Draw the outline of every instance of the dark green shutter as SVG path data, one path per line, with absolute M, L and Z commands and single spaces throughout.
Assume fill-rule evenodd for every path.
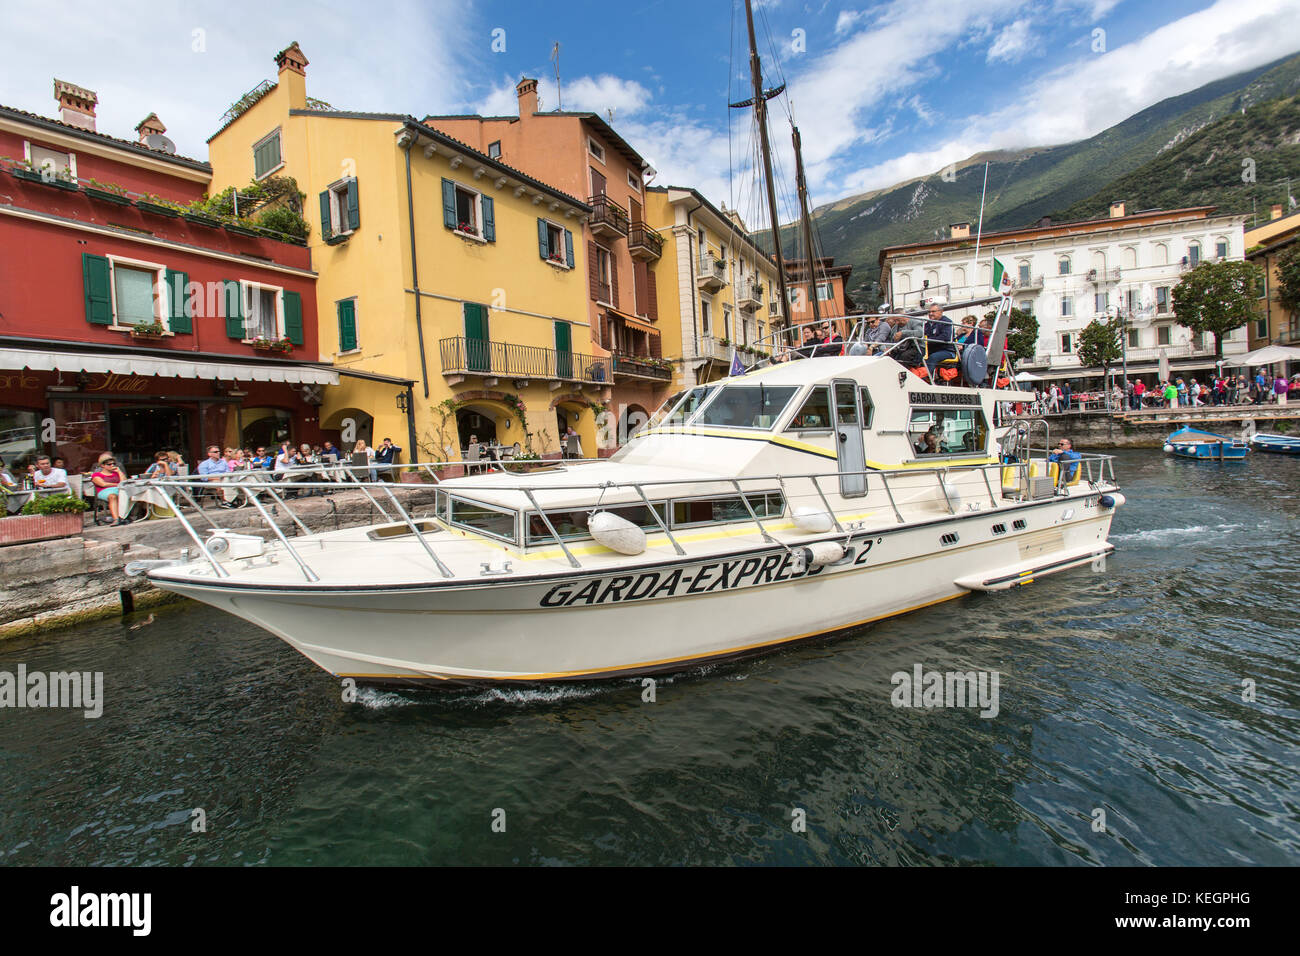
M 242 303 L 242 291 L 238 280 L 224 280 L 224 291 L 223 300 L 226 316 L 226 324 L 227 334 L 229 338 L 241 340 L 245 338 L 245 334 Z
M 285 335 L 294 346 L 304 346 L 304 334 L 302 308 L 302 301 L 300 293 L 288 291 L 284 291 L 283 296 Z
M 349 180 L 347 184 L 346 205 L 347 225 L 350 230 L 357 230 L 360 224 L 358 182 L 355 178 Z
M 453 181 L 443 178 L 442 183 L 443 209 L 444 215 L 444 224 L 447 228 L 454 229 L 458 226 L 456 208 L 455 185 Z
M 494 201 L 491 197 L 485 196 L 481 196 L 481 200 L 484 223 L 484 238 L 489 242 L 495 242 L 495 237 Z
M 83 280 L 87 321 L 92 324 L 111 325 L 113 321 L 111 298 L 111 277 L 109 260 L 105 257 L 83 253 Z
M 332 233 L 331 208 L 329 190 L 324 190 L 319 195 L 319 201 L 321 220 L 321 234 L 323 239 L 331 239 Z
M 169 303 L 169 316 L 168 329 L 174 333 L 193 333 L 192 316 L 187 293 L 188 273 L 167 269 L 166 275 Z
M 564 230 L 565 253 L 567 267 L 573 269 L 575 264 L 574 255 L 574 246 L 572 234 L 569 230 Z
M 548 224 L 544 219 L 539 218 L 537 221 L 538 226 L 539 254 L 542 259 L 550 259 Z
M 465 330 L 467 368 L 472 371 L 488 371 L 491 367 L 491 361 L 487 311 L 486 307 L 475 303 L 464 303 L 463 310 Z
M 339 352 L 347 352 L 357 348 L 357 338 L 355 312 L 355 302 L 351 300 L 344 300 L 337 303 L 339 338 Z
M 556 355 L 556 373 L 559 378 L 568 379 L 573 378 L 573 362 L 571 328 L 569 322 L 554 322 L 554 335 Z

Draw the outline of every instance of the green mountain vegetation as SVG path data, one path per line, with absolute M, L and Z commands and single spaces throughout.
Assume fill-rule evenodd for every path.
M 1046 216 L 1076 218 L 1075 209 L 1103 215 L 1111 200 L 1125 199 L 1130 209 L 1186 204 L 1193 188 L 1170 193 L 1178 201 L 1165 203 L 1157 187 L 1173 185 L 1170 176 L 1184 176 L 1179 158 L 1187 148 L 1203 149 L 1202 143 L 1217 136 L 1209 127 L 1240 117 L 1253 127 L 1258 109 L 1260 125 L 1290 114 L 1281 106 L 1276 113 L 1265 102 L 1300 95 L 1300 55 L 1295 55 L 1161 101 L 1089 139 L 1070 144 L 974 156 L 958 166 L 950 182 L 937 173 L 819 207 L 812 213 L 822 253 L 854 267 L 849 292 L 860 306 L 872 307 L 877 300 L 871 288 L 878 277 L 878 252 L 886 246 L 944 237 L 950 223 L 971 222 L 973 233 L 978 217 L 985 162 L 990 162 L 983 229 L 991 231 L 1029 225 Z M 1288 158 L 1290 145 L 1281 133 L 1267 134 L 1261 125 L 1250 140 L 1257 152 L 1255 193 L 1259 202 Z M 1209 197 L 1214 186 L 1236 192 L 1233 179 L 1222 174 L 1236 160 L 1235 183 L 1240 184 L 1240 152 L 1228 157 L 1224 146 L 1209 164 L 1214 170 L 1205 181 L 1187 175 L 1207 191 L 1195 194 Z M 1172 164 L 1153 176 L 1142 176 L 1141 189 L 1128 194 L 1126 177 L 1162 159 Z M 782 226 L 783 247 L 793 255 L 797 246 L 795 227 Z M 1210 157 L 1214 143 L 1200 156 Z

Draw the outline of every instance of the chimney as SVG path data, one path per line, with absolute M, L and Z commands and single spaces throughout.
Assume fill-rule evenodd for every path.
M 969 238 L 969 222 L 961 222 L 963 223 L 950 224 L 950 239 L 960 239 Z
M 288 96 L 290 109 L 305 109 L 307 105 L 305 78 L 305 68 L 309 62 L 297 42 L 293 41 L 290 45 L 279 52 L 274 58 L 278 69 L 277 82 L 285 86 Z
M 136 125 L 135 129 L 138 134 L 138 143 L 145 144 L 148 136 L 155 134 L 159 135 L 164 134 L 166 129 L 164 125 L 158 117 L 156 113 L 151 112 L 146 118 Z
M 523 77 L 516 88 L 518 99 L 520 119 L 537 113 L 538 102 L 537 87 L 539 82 L 534 78 Z
M 94 92 L 54 78 L 54 95 L 59 105 L 61 122 L 91 131 L 96 131 L 96 114 L 97 96 Z
M 1269 221 L 1278 219 L 1282 217 L 1282 205 L 1280 204 L 1272 204 L 1270 211 Z
M 1109 214 L 1110 218 L 1123 218 L 1126 214 L 1126 206 L 1125 201 L 1113 201 L 1110 205 L 1110 210 Z

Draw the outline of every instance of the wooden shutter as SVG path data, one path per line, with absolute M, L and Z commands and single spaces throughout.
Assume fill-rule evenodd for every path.
M 543 218 L 537 218 L 538 229 L 539 255 L 542 259 L 549 259 L 549 235 L 547 222 Z
M 305 343 L 302 309 L 302 302 L 300 293 L 285 290 L 283 296 L 285 335 L 294 346 L 301 346 Z
M 572 233 L 568 230 L 564 230 L 564 236 L 566 263 L 567 267 L 573 269 L 575 264 L 574 253 L 574 245 Z
M 599 265 L 596 242 L 589 240 L 588 246 L 589 264 L 589 276 L 590 296 L 593 301 L 599 301 L 600 280 Z
M 357 336 L 355 312 L 355 302 L 351 300 L 344 300 L 337 303 L 338 326 L 339 336 L 339 352 L 345 352 L 357 349 Z
M 637 199 L 631 198 L 629 201 L 629 207 L 630 221 L 634 224 L 642 222 L 641 205 Z
M 494 242 L 496 237 L 495 233 L 494 202 L 493 198 L 484 195 L 480 197 L 484 224 L 484 239 L 489 242 Z
M 650 355 L 655 358 L 662 358 L 661 336 L 657 334 L 648 334 L 647 336 Z
M 653 321 L 657 321 L 658 317 L 657 294 L 657 287 L 655 274 L 647 268 L 647 286 L 648 304 L 647 317 Z
M 226 330 L 229 338 L 241 340 L 245 338 L 245 334 L 242 301 L 242 290 L 238 280 L 224 280 L 224 292 L 223 299 L 226 316 Z
M 174 333 L 192 333 L 192 311 L 189 307 L 187 292 L 188 278 L 187 273 L 166 269 L 166 275 L 169 309 L 168 329 Z
M 455 185 L 453 181 L 443 178 L 442 183 L 442 188 L 444 223 L 445 227 L 452 229 L 457 228 Z
M 347 225 L 349 229 L 354 230 L 358 229 L 360 224 L 358 182 L 356 178 L 352 178 L 347 182 L 346 193 L 346 209 Z
M 609 321 L 607 313 L 602 312 L 599 317 L 599 332 L 600 344 L 607 349 L 611 348 L 609 337 Z
M 634 305 L 637 315 L 647 316 L 649 304 L 648 291 L 648 268 L 646 262 L 639 260 L 635 260 L 633 266 L 634 292 Z
M 319 195 L 319 204 L 321 219 L 321 234 L 323 239 L 329 239 L 333 236 L 330 197 L 329 190 L 324 190 Z
M 614 254 L 611 250 L 609 254 L 610 271 L 611 279 L 611 303 L 616 310 L 620 305 L 619 293 L 617 262 Z
M 86 316 L 88 323 L 102 325 L 111 325 L 113 321 L 111 298 L 111 273 L 109 260 L 105 257 L 83 253 L 83 280 Z
M 590 168 L 592 191 L 592 196 L 602 196 L 606 194 L 606 179 L 602 174 L 593 168 Z

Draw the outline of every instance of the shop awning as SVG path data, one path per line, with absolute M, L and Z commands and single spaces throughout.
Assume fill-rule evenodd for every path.
M 607 309 L 608 316 L 619 318 L 629 327 L 657 336 L 661 334 L 659 329 L 640 318 L 614 309 Z
M 299 384 L 338 385 L 339 377 L 337 370 L 315 366 L 205 361 L 124 354 L 105 354 L 7 349 L 0 349 L 0 369 L 100 373 L 246 382 L 273 382 Z

